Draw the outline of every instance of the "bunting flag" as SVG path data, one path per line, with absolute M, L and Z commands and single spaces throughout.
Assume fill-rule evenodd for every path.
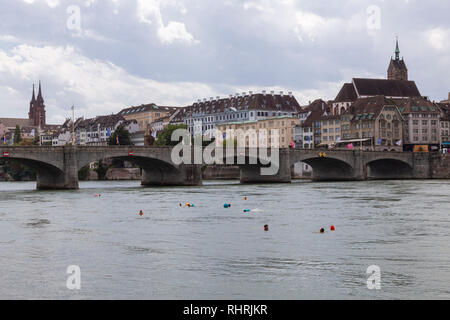
M 400 141 L 397 141 L 396 145 L 397 143 L 397 146 L 401 146 L 402 144 L 402 140 L 398 140 Z
M 382 141 L 382 140 L 380 137 L 377 142 L 378 145 L 381 145 Z

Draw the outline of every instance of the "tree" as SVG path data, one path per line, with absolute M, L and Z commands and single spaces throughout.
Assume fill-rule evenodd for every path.
M 102 160 L 99 160 L 96 167 L 94 170 L 98 175 L 98 179 L 101 180 L 105 180 L 106 174 L 108 170 L 108 166 L 106 166 L 104 165 Z
M 21 130 L 19 125 L 16 125 L 16 127 L 14 133 L 14 143 L 15 145 L 19 144 L 22 139 Z
M 33 145 L 38 146 L 41 140 L 41 139 L 37 134 L 35 137 L 34 135 L 33 144 Z
M 34 143 L 33 139 L 21 139 L 21 141 L 16 145 L 23 146 L 33 146 L 34 144 Z
M 108 145 L 133 145 L 130 135 L 129 131 L 122 125 L 119 125 L 114 132 L 110 137 L 108 141 Z
M 178 144 L 181 140 L 181 138 L 180 137 L 180 141 L 172 141 L 172 135 L 175 130 L 179 129 L 183 129 L 187 130 L 188 126 L 184 124 L 174 125 L 169 124 L 163 131 L 159 132 L 155 145 L 158 146 L 174 146 Z

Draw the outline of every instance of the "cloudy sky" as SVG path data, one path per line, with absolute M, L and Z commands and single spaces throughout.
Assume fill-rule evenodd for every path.
M 32 84 L 42 80 L 48 123 L 59 123 L 71 115 L 70 106 L 75 103 L 77 116 L 92 116 L 115 113 L 125 107 L 153 102 L 160 105 L 185 106 L 199 99 L 227 95 L 242 92 L 267 90 L 292 91 L 303 106 L 315 98 L 334 99 L 342 84 L 354 77 L 384 78 L 395 44 L 395 35 L 399 36 L 401 53 L 407 64 L 411 79 L 416 81 L 422 93 L 436 100 L 444 100 L 450 90 L 450 1 L 444 0 L 226 0 L 0 0 L 0 117 L 27 117 Z

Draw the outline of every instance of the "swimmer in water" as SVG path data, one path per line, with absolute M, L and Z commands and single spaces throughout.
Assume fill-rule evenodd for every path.
M 264 231 L 267 231 L 265 232 L 269 231 L 269 226 L 267 225 L 264 226 Z
M 321 228 L 320 231 L 320 233 L 325 233 L 325 232 L 324 228 Z

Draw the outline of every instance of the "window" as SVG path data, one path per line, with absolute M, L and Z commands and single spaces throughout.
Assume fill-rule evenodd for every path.
M 428 125 L 428 120 L 422 120 L 422 125 Z

